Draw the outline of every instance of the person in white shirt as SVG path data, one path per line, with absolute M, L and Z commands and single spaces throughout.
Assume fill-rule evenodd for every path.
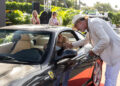
M 59 25 L 59 23 L 56 17 L 58 15 L 56 14 L 58 13 L 54 12 L 53 11 L 52 16 L 49 21 L 49 25 L 55 26 Z
M 80 32 L 85 32 L 83 31 L 87 30 L 86 38 L 84 40 L 80 40 L 72 43 L 67 43 L 63 45 L 70 48 L 75 47 L 76 47 L 84 45 L 88 43 L 92 43 L 90 44 L 94 47 L 89 51 L 89 54 L 90 56 L 99 55 L 104 62 L 106 62 L 106 71 L 105 75 L 106 79 L 105 82 L 105 86 L 116 86 L 118 76 L 120 69 L 120 36 L 112 29 L 111 25 L 104 20 L 99 18 L 85 18 L 85 16 L 81 16 L 80 14 L 75 16 L 74 15 L 73 22 L 74 26 L 76 29 L 82 31 Z

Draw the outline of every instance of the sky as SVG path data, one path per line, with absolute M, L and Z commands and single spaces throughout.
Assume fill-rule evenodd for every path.
M 80 0 L 85 3 L 86 3 L 87 6 L 93 6 L 96 2 L 105 3 L 109 3 L 112 7 L 113 8 L 118 10 L 119 9 L 120 9 L 120 0 Z M 115 8 L 115 5 L 119 6 L 118 7 L 118 8 Z

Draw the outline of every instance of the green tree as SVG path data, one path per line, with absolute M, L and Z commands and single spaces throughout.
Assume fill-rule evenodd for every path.
M 109 3 L 104 3 L 96 2 L 98 3 L 94 4 L 94 8 L 95 8 L 99 11 L 106 12 L 110 11 L 114 11 L 114 10 Z
M 117 4 L 116 6 L 115 4 L 115 8 L 118 8 Z

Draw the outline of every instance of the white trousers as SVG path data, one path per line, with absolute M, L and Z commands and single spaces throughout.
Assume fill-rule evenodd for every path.
M 106 69 L 105 78 L 105 86 L 116 86 L 118 76 L 120 69 L 120 63 L 115 64 L 114 66 L 106 65 Z

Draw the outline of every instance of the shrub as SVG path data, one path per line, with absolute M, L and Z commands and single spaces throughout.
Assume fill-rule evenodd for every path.
M 3 39 L 1 37 L 0 39 L 0 44 L 4 43 L 3 42 Z
M 53 12 L 56 11 L 58 16 L 57 17 L 61 24 L 62 22 L 62 25 L 67 26 L 71 26 L 72 24 L 72 22 L 73 16 L 80 13 L 80 10 L 75 10 L 71 8 L 69 9 L 58 7 L 52 7 L 51 11 Z
M 111 12 L 109 12 L 108 15 L 110 18 L 113 24 L 117 24 L 115 25 L 120 26 L 120 12 L 115 13 Z
M 11 35 L 7 35 L 4 40 L 4 41 L 2 42 L 7 43 L 12 41 L 13 34 L 9 34 Z
M 24 24 L 30 24 L 31 22 L 32 15 L 26 15 L 25 18 Z
M 10 21 L 11 22 L 14 24 L 20 24 L 23 20 L 23 12 L 19 10 L 15 10 L 10 13 L 7 13 L 6 17 L 7 15 L 7 17 Z
M 11 24 L 29 24 L 31 19 L 32 15 L 27 14 L 26 12 L 26 15 L 24 15 L 25 13 L 21 12 L 23 11 L 17 10 L 13 10 L 15 11 L 11 11 L 10 13 L 7 13 L 6 17 L 7 15 L 7 17 L 10 21 L 11 22 L 13 23 Z
M 13 2 L 6 1 L 6 10 L 21 10 L 22 12 L 31 13 L 32 13 L 32 3 L 24 2 L 17 2 L 13 1 Z M 40 9 L 41 11 L 44 10 L 44 6 L 42 5 L 40 5 Z
M 72 24 L 72 20 L 74 15 L 79 14 L 81 12 L 79 10 L 69 9 L 65 12 L 65 14 L 63 20 L 63 25 L 66 25 L 64 26 Z
M 25 3 L 21 2 L 8 2 L 7 0 L 6 5 L 6 10 L 16 10 L 11 12 L 12 13 L 7 13 L 7 18 L 9 18 L 10 22 L 12 22 L 14 24 L 29 24 L 31 21 L 30 22 L 32 15 L 24 15 L 24 13 L 28 13 L 32 14 L 32 3 L 23 2 Z M 61 7 L 52 6 L 51 12 L 52 10 L 52 12 L 56 11 L 58 15 L 57 17 L 59 21 L 61 24 L 61 25 L 68 26 L 68 25 L 71 26 L 72 24 L 72 20 L 74 15 L 79 14 L 80 10 L 75 10 L 71 8 L 70 9 Z M 44 10 L 43 8 L 45 7 L 42 5 L 40 5 L 40 10 L 41 12 L 39 16 L 41 15 L 41 14 Z

